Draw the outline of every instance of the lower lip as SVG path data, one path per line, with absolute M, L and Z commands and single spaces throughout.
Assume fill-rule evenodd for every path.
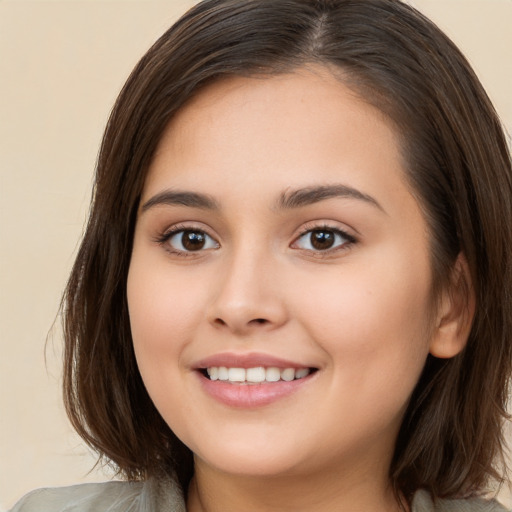
M 253 408 L 260 407 L 271 404 L 296 392 L 301 389 L 304 385 L 310 381 L 314 374 L 311 374 L 303 378 L 290 381 L 267 382 L 259 384 L 246 384 L 230 383 L 226 381 L 213 381 L 198 372 L 199 377 L 204 390 L 215 399 L 220 402 L 231 407 L 244 408 Z

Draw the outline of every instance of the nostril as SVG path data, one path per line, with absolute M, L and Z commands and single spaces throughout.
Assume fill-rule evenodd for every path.
M 255 318 L 245 323 L 243 322 L 239 324 L 236 320 L 230 322 L 229 320 L 225 320 L 222 318 L 218 317 L 213 320 L 213 325 L 219 328 L 230 327 L 236 330 L 247 328 L 252 326 L 261 325 L 263 326 L 271 323 L 270 321 L 264 318 Z

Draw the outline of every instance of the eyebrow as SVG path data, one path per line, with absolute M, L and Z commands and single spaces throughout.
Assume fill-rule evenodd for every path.
M 352 187 L 340 184 L 328 185 L 306 187 L 295 190 L 283 192 L 280 197 L 277 204 L 278 209 L 292 209 L 314 204 L 321 201 L 333 198 L 349 198 L 363 201 L 378 208 L 380 210 L 385 213 L 384 209 L 375 198 Z
M 280 196 L 277 202 L 277 209 L 294 209 L 314 204 L 332 198 L 349 198 L 363 201 L 376 207 L 383 212 L 385 211 L 375 198 L 352 187 L 340 184 L 330 185 L 312 186 L 284 192 Z M 143 204 L 141 208 L 142 213 L 156 206 L 163 205 L 176 205 L 207 210 L 217 211 L 220 210 L 220 206 L 216 200 L 210 195 L 201 193 L 168 189 L 159 193 L 152 197 Z
M 172 190 L 168 189 L 161 192 L 152 197 L 142 205 L 141 212 L 143 213 L 153 207 L 161 205 L 176 205 L 196 208 L 208 210 L 219 210 L 220 208 L 216 200 L 210 195 L 199 193 L 186 191 Z

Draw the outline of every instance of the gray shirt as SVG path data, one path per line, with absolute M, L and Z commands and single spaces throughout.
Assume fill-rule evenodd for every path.
M 171 481 L 160 482 L 155 480 L 149 480 L 145 482 L 109 482 L 94 484 L 84 484 L 67 487 L 38 489 L 28 494 L 15 505 L 11 512 L 186 512 L 185 502 L 179 487 Z M 412 505 L 411 512 L 507 512 L 505 508 L 496 502 L 480 499 L 456 500 L 439 500 L 434 503 L 429 494 L 421 490 L 415 493 Z

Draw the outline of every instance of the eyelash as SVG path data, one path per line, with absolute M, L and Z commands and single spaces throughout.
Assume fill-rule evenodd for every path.
M 187 232 L 193 232 L 200 233 L 212 240 L 214 240 L 218 247 L 219 244 L 202 228 L 187 225 L 176 225 L 162 233 L 162 234 L 156 237 L 155 241 L 162 246 L 164 246 L 165 250 L 174 255 L 182 257 L 192 257 L 196 256 L 204 250 L 190 251 L 183 251 L 179 249 L 176 249 L 168 243 L 176 234 Z
M 316 257 L 325 257 L 331 255 L 336 252 L 347 250 L 353 245 L 357 243 L 357 238 L 338 228 L 325 224 L 323 225 L 314 225 L 306 226 L 298 236 L 294 240 L 290 246 L 292 247 L 305 236 L 309 234 L 310 236 L 315 232 L 326 232 L 334 234 L 335 238 L 334 243 L 336 243 L 336 237 L 344 238 L 345 242 L 333 248 L 328 248 L 324 250 L 304 249 L 297 246 L 297 249 L 309 252 Z M 194 226 L 186 225 L 176 225 L 155 238 L 155 242 L 163 246 L 169 253 L 183 257 L 193 257 L 204 251 L 213 248 L 201 249 L 194 251 L 184 251 L 173 247 L 168 243 L 176 234 L 187 232 L 196 232 L 204 235 L 215 242 L 217 247 L 219 246 L 218 242 L 203 229 Z
M 328 257 L 338 252 L 347 250 L 358 241 L 356 238 L 340 228 L 324 224 L 322 225 L 310 225 L 306 226 L 293 242 L 292 246 L 296 244 L 300 240 L 308 235 L 310 236 L 315 232 L 321 233 L 325 232 L 334 234 L 335 238 L 334 244 L 336 242 L 336 237 L 342 237 L 345 241 L 341 245 L 323 250 L 301 249 L 310 252 L 316 257 Z

